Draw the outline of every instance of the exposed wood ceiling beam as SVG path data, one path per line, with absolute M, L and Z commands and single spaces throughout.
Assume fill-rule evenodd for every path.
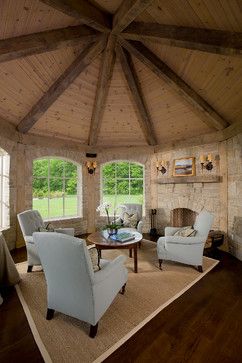
M 109 32 L 111 27 L 111 18 L 108 14 L 103 12 L 92 4 L 85 0 L 39 0 L 49 6 L 54 8 L 59 11 L 71 17 L 75 18 L 79 20 L 83 23 L 99 31 L 104 32 Z
M 188 102 L 201 117 L 204 122 L 210 127 L 219 130 L 223 129 L 228 126 L 228 122 L 221 117 L 211 106 L 184 81 L 170 68 L 161 60 L 153 53 L 140 42 L 129 42 L 119 37 L 119 41 L 124 48 L 125 48 L 138 59 L 143 63 L 154 73 L 163 80 L 172 88 L 184 99 Z
M 107 46 L 104 53 L 103 53 L 101 66 L 100 70 L 95 98 L 94 104 L 91 121 L 89 136 L 88 145 L 96 145 L 103 115 L 105 105 L 112 76 L 115 59 L 115 55 L 114 48 L 115 50 L 116 37 L 110 35 L 108 41 Z
M 17 130 L 23 133 L 28 132 L 34 125 L 38 120 L 57 99 L 70 85 L 81 72 L 102 52 L 105 47 L 106 43 L 106 36 L 99 36 L 97 42 L 88 44 L 86 47 L 77 58 L 65 71 L 54 83 L 35 105 L 34 105 L 30 111 L 21 121 L 17 127 Z
M 136 109 L 138 114 L 138 120 L 143 133 L 146 140 L 149 145 L 153 145 L 157 144 L 157 142 L 152 122 L 150 118 L 149 112 L 146 105 L 138 79 L 132 60 L 128 53 L 119 45 L 117 45 L 116 50 L 120 60 L 124 74 L 126 78 L 128 85 L 135 103 L 137 107 Z
M 148 23 L 134 22 L 128 27 L 122 35 L 125 39 L 136 40 L 149 40 L 172 46 L 203 51 L 213 53 L 227 55 L 237 55 L 242 54 L 242 33 L 237 33 L 233 32 L 209 29 L 203 29 L 162 24 L 154 23 Z
M 151 5 L 151 3 L 155 0 L 123 0 L 122 4 L 120 6 L 115 14 L 113 18 L 113 28 L 112 33 L 116 34 L 122 31 L 140 14 L 149 6 Z
M 82 39 L 89 41 L 96 39 L 98 33 L 84 25 L 76 26 L 59 29 L 31 34 L 0 40 L 0 62 L 10 61 L 11 60 L 30 55 L 35 54 L 46 52 L 52 50 L 58 49 L 65 46 L 72 45 L 79 42 Z

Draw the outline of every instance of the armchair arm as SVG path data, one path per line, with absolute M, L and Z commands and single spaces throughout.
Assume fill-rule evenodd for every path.
M 172 236 L 178 231 L 182 228 L 180 227 L 165 227 L 165 236 Z
M 137 227 L 137 231 L 142 234 L 143 225 L 143 221 L 142 220 L 138 222 Z
M 54 230 L 56 231 L 54 232 L 65 234 L 70 236 L 74 236 L 74 228 L 58 228 Z
M 24 238 L 25 242 L 34 244 L 33 237 L 34 236 L 24 236 Z
M 115 273 L 115 269 L 122 267 L 124 262 L 126 259 L 126 257 L 121 255 L 117 257 L 109 263 L 99 271 L 95 272 L 94 276 L 94 280 L 93 283 L 96 284 L 97 284 L 105 280 L 111 275 L 114 273 Z
M 201 237 L 189 237 L 171 236 L 166 236 L 165 239 L 165 243 L 168 244 L 180 244 L 187 245 L 202 244 L 205 242 L 205 238 L 203 236 Z

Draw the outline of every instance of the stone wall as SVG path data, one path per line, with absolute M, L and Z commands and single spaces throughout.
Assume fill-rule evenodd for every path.
M 74 226 L 76 234 L 90 232 L 103 225 L 106 221 L 95 210 L 100 201 L 100 164 L 114 160 L 127 160 L 142 163 L 145 167 L 145 192 L 144 231 L 148 232 L 150 228 L 150 208 L 158 208 L 157 226 L 161 233 L 164 227 L 170 223 L 170 211 L 177 207 L 189 208 L 198 212 L 204 207 L 213 213 L 215 217 L 213 228 L 222 230 L 229 233 L 230 251 L 236 255 L 238 249 L 238 245 L 234 238 L 233 229 L 235 218 L 242 217 L 242 134 L 233 138 L 225 142 L 217 143 L 194 147 L 184 148 L 154 154 L 152 149 L 143 147 L 134 148 L 130 147 L 105 150 L 99 152 L 97 157 L 98 167 L 95 175 L 88 174 L 85 165 L 86 158 L 84 150 L 78 150 L 68 149 L 68 145 L 62 148 L 57 144 L 47 146 L 25 145 L 20 141 L 16 142 L 12 139 L 0 136 L 0 147 L 7 151 L 10 155 L 10 228 L 4 232 L 9 247 L 20 246 L 24 244 L 17 222 L 16 214 L 32 207 L 32 163 L 34 159 L 49 156 L 55 156 L 68 159 L 83 166 L 82 192 L 83 196 L 83 217 L 53 221 L 54 226 Z M 201 154 L 206 154 L 210 153 L 215 157 L 214 168 L 211 172 L 204 170 L 204 175 L 223 175 L 223 183 L 169 184 L 157 184 L 157 178 L 172 176 L 173 160 L 182 157 L 196 156 L 196 175 L 202 175 L 199 158 Z M 169 162 L 168 173 L 163 176 L 156 173 L 156 160 L 165 160 Z M 229 175 L 227 180 L 227 171 Z
M 16 204 L 17 196 L 16 192 L 17 186 L 17 175 L 16 171 L 17 167 L 17 144 L 11 140 L 7 139 L 0 135 L 0 147 L 6 151 L 10 156 L 10 163 L 9 186 L 9 203 L 10 213 L 9 217 L 10 221 L 10 227 L 2 232 L 10 249 L 15 248 L 16 238 Z
M 157 189 L 157 207 L 158 211 L 157 220 L 157 225 L 160 233 L 163 233 L 164 227 L 170 224 L 170 212 L 175 208 L 188 208 L 199 213 L 204 208 L 211 212 L 215 217 L 213 225 L 213 229 L 221 229 L 223 214 L 222 205 L 220 195 L 221 185 L 227 180 L 223 180 L 223 183 L 197 183 L 175 184 L 158 184 Z M 178 159 L 184 157 L 196 157 L 196 176 L 221 175 L 220 164 L 225 160 L 221 160 L 220 149 L 220 143 L 192 147 L 169 151 L 155 155 L 153 165 L 156 161 L 164 160 L 168 162 L 167 174 L 162 175 L 159 171 L 156 177 L 155 184 L 161 178 L 171 177 L 173 174 L 173 165 L 174 159 Z M 213 161 L 214 167 L 211 171 L 203 170 L 202 172 L 200 161 L 200 155 L 206 155 L 211 154 L 215 160 Z
M 228 159 L 228 224 L 229 250 L 233 255 L 242 260 L 242 133 L 237 136 L 232 138 L 227 141 Z

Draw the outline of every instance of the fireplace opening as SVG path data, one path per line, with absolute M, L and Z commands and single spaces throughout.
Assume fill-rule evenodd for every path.
M 192 209 L 184 208 L 176 208 L 171 211 L 170 221 L 171 219 L 171 226 L 176 227 L 182 227 L 189 226 L 193 226 L 197 215 L 197 212 L 190 210 Z

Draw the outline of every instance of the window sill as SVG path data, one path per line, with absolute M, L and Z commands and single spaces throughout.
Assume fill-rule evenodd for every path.
M 83 219 L 83 217 L 81 216 L 75 216 L 71 217 L 71 216 L 69 217 L 62 217 L 56 218 L 44 219 L 44 222 L 58 222 L 63 221 L 74 220 Z
M 0 232 L 2 232 L 10 229 L 10 226 L 8 226 L 0 228 Z

